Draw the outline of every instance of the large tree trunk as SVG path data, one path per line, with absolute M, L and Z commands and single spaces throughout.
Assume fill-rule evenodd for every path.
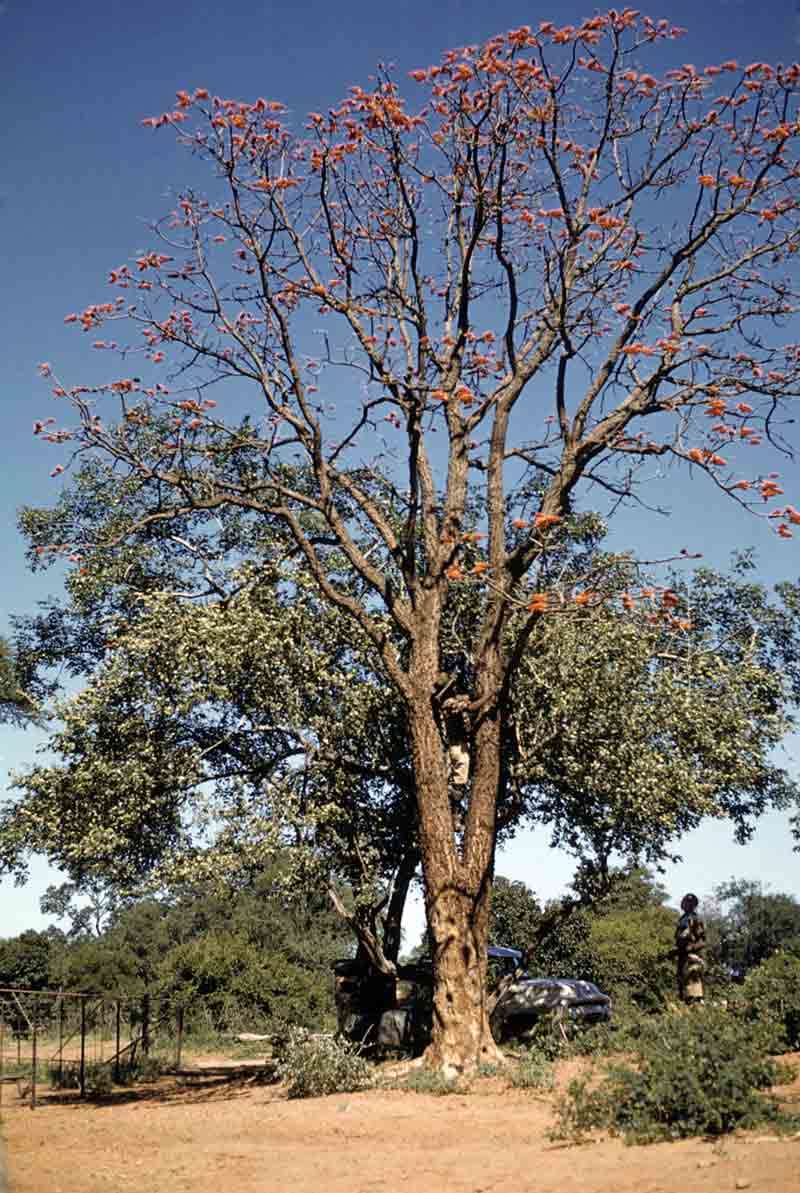
M 496 719 L 484 718 L 476 729 L 473 741 L 473 761 L 468 803 L 463 827 L 455 823 L 449 781 L 447 751 L 430 704 L 420 700 L 410 713 L 419 816 L 419 827 L 428 923 L 432 939 L 434 979 L 432 1038 L 425 1061 L 451 1077 L 474 1070 L 480 1062 L 496 1062 L 502 1058 L 491 1033 L 486 987 L 489 905 L 494 857 L 495 819 L 500 761 L 500 736 Z
M 491 1032 L 486 986 L 487 916 L 484 911 L 485 899 L 480 892 L 466 889 L 466 885 L 441 884 L 432 879 L 428 900 L 429 921 L 434 944 L 434 986 L 432 1039 L 426 1054 L 426 1062 L 451 1077 L 472 1071 L 482 1062 L 495 1064 L 501 1057 Z

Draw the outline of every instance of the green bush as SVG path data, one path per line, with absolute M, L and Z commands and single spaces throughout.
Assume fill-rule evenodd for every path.
M 328 1034 L 312 1034 L 303 1028 L 296 1027 L 290 1029 L 277 1051 L 277 1075 L 279 1080 L 285 1082 L 288 1098 L 317 1097 L 335 1093 L 356 1091 L 369 1087 L 373 1080 L 372 1066 L 361 1054 L 359 1047 L 344 1039 Z
M 516 1066 L 509 1073 L 510 1084 L 516 1089 L 543 1091 L 552 1089 L 554 1083 L 552 1065 L 542 1053 L 535 1050 L 527 1050 L 519 1056 Z
M 638 1038 L 627 1040 L 632 1053 L 631 1064 L 610 1066 L 601 1084 L 591 1089 L 588 1077 L 572 1082 L 557 1109 L 558 1121 L 555 1133 L 558 1138 L 573 1138 L 597 1127 L 622 1135 L 627 1143 L 667 1140 L 696 1135 L 717 1135 L 781 1118 L 775 1099 L 758 1092 L 781 1080 L 786 1074 L 768 1053 L 775 1044 L 775 1034 L 769 1025 L 747 1024 L 715 1008 L 700 1008 L 661 1015 L 641 1022 Z
M 622 910 L 610 915 L 591 916 L 588 946 L 592 955 L 593 977 L 602 990 L 612 995 L 615 1007 L 624 1001 L 631 1002 L 645 1011 L 660 1011 L 675 993 L 675 963 L 667 957 L 674 941 L 675 914 L 665 907 L 650 907 Z
M 792 1050 L 800 1048 L 800 958 L 788 952 L 778 952 L 749 973 L 733 1000 L 733 1008 L 738 1016 L 746 1021 L 767 1022 L 774 1024 L 779 1033 L 779 1050 Z
M 577 1029 L 575 1024 L 558 1011 L 542 1013 L 516 1042 L 512 1040 L 506 1041 L 504 1046 L 509 1051 L 522 1057 L 534 1054 L 542 1060 L 552 1062 L 571 1054 L 571 1043 Z
M 201 1008 L 206 1023 L 196 1022 L 200 1030 L 223 1032 L 234 1030 L 265 1030 L 274 1022 L 288 1021 L 311 1028 L 330 1018 L 330 976 L 307 968 L 276 951 L 266 951 L 242 932 L 227 931 L 220 928 L 177 945 L 165 956 L 161 968 L 161 989 L 171 997 L 190 1008 Z
M 88 1095 L 95 1098 L 109 1095 L 113 1092 L 114 1082 L 109 1063 L 91 1063 L 86 1066 L 85 1077 L 85 1087 Z
M 523 1048 L 537 1053 L 543 1060 L 552 1061 L 578 1056 L 597 1057 L 628 1050 L 630 1043 L 638 1038 L 642 1025 L 653 1017 L 632 1003 L 619 1007 L 615 1004 L 614 1017 L 610 1023 L 587 1024 L 556 1012 L 542 1015 L 525 1034 Z
M 445 1077 L 443 1073 L 431 1069 L 421 1068 L 409 1073 L 402 1088 L 414 1093 L 438 1096 L 444 1096 L 466 1092 L 457 1080 Z
M 610 1022 L 586 1026 L 572 1023 L 567 1055 L 599 1058 L 619 1053 L 630 1054 L 636 1052 L 642 1035 L 647 1033 L 655 1024 L 671 1017 L 669 1012 L 662 1011 L 658 1013 L 644 1011 L 635 1003 L 622 999 L 614 1004 L 614 1014 Z

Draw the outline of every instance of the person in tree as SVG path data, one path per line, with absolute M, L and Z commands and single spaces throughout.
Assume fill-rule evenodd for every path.
M 697 915 L 698 899 L 694 893 L 686 893 L 681 902 L 682 914 L 677 923 L 675 937 L 677 964 L 677 978 L 679 995 L 687 1005 L 702 1004 L 704 995 L 703 982 L 704 964 L 703 953 L 706 947 L 705 928 L 702 919 Z

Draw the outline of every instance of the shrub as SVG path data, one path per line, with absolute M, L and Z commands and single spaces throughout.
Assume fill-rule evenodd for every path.
M 113 1061 L 87 1062 L 84 1074 L 85 1087 L 88 1094 L 96 1097 L 111 1093 L 114 1085 L 131 1086 L 138 1083 L 148 1083 L 156 1081 L 164 1072 L 164 1062 L 156 1056 L 139 1054 L 133 1058 L 122 1059 L 116 1067 Z M 54 1063 L 49 1070 L 49 1084 L 55 1089 L 71 1089 L 76 1090 L 80 1088 L 80 1067 L 78 1062 L 64 1062 L 60 1067 Z
M 516 1066 L 509 1073 L 510 1084 L 516 1089 L 543 1091 L 552 1089 L 554 1083 L 552 1065 L 543 1054 L 535 1050 L 527 1050 L 519 1056 Z
M 560 1138 L 575 1137 L 592 1128 L 604 1128 L 623 1136 L 628 1143 L 666 1140 L 695 1135 L 715 1135 L 781 1118 L 775 1100 L 758 1092 L 779 1081 L 786 1074 L 767 1053 L 774 1043 L 774 1032 L 755 1024 L 745 1024 L 714 1008 L 697 1008 L 688 1013 L 683 1011 L 655 1017 L 641 1024 L 638 1039 L 629 1039 L 633 1063 L 609 1067 L 602 1083 L 592 1090 L 586 1077 L 572 1082 L 557 1108 L 558 1122 L 555 1133 Z
M 577 1030 L 577 1026 L 558 1010 L 542 1012 L 524 1032 L 520 1032 L 515 1039 L 504 1040 L 504 1049 L 514 1055 L 524 1056 L 534 1053 L 542 1059 L 548 1061 L 554 1061 L 570 1054 L 572 1040 Z
M 591 917 L 589 943 L 593 959 L 594 979 L 601 988 L 613 996 L 615 1007 L 623 1001 L 630 1001 L 646 1011 L 662 1010 L 675 989 L 675 964 L 667 958 L 674 939 L 674 914 L 665 907 L 648 907 L 617 911 L 613 914 Z
M 99 1097 L 112 1093 L 114 1083 L 111 1068 L 108 1062 L 90 1062 L 85 1065 L 84 1075 L 85 1089 L 88 1096 Z M 52 1088 L 64 1090 L 80 1090 L 80 1066 L 76 1063 L 70 1062 L 60 1066 L 52 1065 L 49 1070 L 49 1083 Z
M 114 1083 L 111 1070 L 107 1063 L 98 1062 L 86 1065 L 85 1078 L 85 1086 L 87 1094 L 91 1097 L 101 1097 L 109 1095 L 113 1092 Z
M 115 1079 L 118 1084 L 125 1086 L 129 1086 L 139 1083 L 145 1084 L 154 1082 L 164 1073 L 165 1065 L 162 1059 L 151 1054 L 140 1054 L 120 1062 Z
M 576 1056 L 603 1056 L 615 1051 L 626 1051 L 630 1038 L 636 1039 L 640 1023 L 651 1017 L 631 1003 L 620 1012 L 615 1005 L 614 1018 L 610 1023 L 587 1024 L 556 1012 L 542 1015 L 525 1034 L 523 1047 L 538 1054 L 543 1060 L 554 1061 Z M 510 1042 L 505 1046 L 513 1051 L 514 1043 Z
M 664 1018 L 665 1012 L 658 1014 L 644 1011 L 633 1002 L 620 1000 L 614 1004 L 614 1016 L 611 1022 L 585 1026 L 576 1023 L 572 1025 L 567 1055 L 597 1058 L 619 1053 L 635 1053 L 643 1032 L 647 1032 L 652 1024 Z
M 52 1088 L 66 1090 L 80 1088 L 79 1066 L 75 1063 L 65 1062 L 60 1065 L 55 1064 L 51 1065 L 48 1072 L 49 1084 Z
M 800 1048 L 800 958 L 788 952 L 778 952 L 748 974 L 735 999 L 734 1008 L 739 1017 L 747 1021 L 767 1021 L 775 1025 L 779 1033 L 779 1050 L 791 1050 Z
M 373 1079 L 372 1068 L 360 1051 L 359 1046 L 329 1034 L 312 1034 L 303 1028 L 295 1027 L 290 1029 L 277 1050 L 277 1078 L 286 1083 L 288 1098 L 316 1097 L 341 1092 L 351 1092 L 370 1087 Z
M 330 1011 L 329 976 L 315 973 L 276 951 L 267 951 L 253 942 L 244 932 L 216 929 L 176 945 L 166 956 L 161 967 L 161 988 L 186 1006 L 200 1005 L 206 1018 L 206 1028 L 220 1032 L 254 1028 L 262 1030 L 272 1022 L 285 1020 L 311 1028 Z
M 457 1080 L 448 1078 L 443 1073 L 430 1069 L 422 1068 L 411 1072 L 405 1080 L 404 1087 L 408 1091 L 419 1094 L 428 1094 L 436 1096 L 444 1096 L 466 1092 Z

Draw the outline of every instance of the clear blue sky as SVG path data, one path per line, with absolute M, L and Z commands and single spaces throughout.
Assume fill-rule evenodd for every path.
M 402 71 L 436 62 L 442 50 L 545 18 L 573 24 L 596 10 L 591 1 L 555 0 L 538 8 L 512 0 L 446 0 L 389 4 L 368 0 L 222 4 L 201 0 L 179 6 L 142 0 L 137 3 L 0 0 L 0 75 L 3 80 L 3 172 L 0 178 L 0 258 L 4 263 L 3 371 L 0 383 L 0 414 L 6 465 L 0 474 L 0 535 L 5 577 L 1 614 L 24 610 L 58 586 L 53 572 L 33 577 L 26 572 L 14 512 L 21 503 L 48 503 L 59 484 L 47 476 L 59 457 L 31 437 L 33 419 L 50 414 L 47 385 L 36 378 L 37 362 L 51 360 L 67 382 L 86 381 L 96 364 L 81 337 L 62 323 L 65 314 L 104 297 L 106 272 L 149 244 L 146 221 L 161 214 L 169 189 L 185 179 L 186 157 L 178 154 L 170 137 L 141 128 L 139 119 L 171 107 L 176 89 L 206 86 L 214 93 L 248 99 L 262 95 L 285 102 L 299 119 L 308 111 L 333 106 L 353 83 L 363 83 L 377 60 L 394 61 Z M 663 552 L 691 546 L 722 567 L 734 546 L 756 544 L 766 579 L 796 578 L 800 570 L 800 539 L 785 544 L 716 499 L 708 488 L 682 479 L 662 486 L 676 511 L 670 521 L 623 515 L 617 534 L 619 543 Z M 690 29 L 687 38 L 669 48 L 676 61 L 700 65 L 730 57 L 787 61 L 800 58 L 798 4 L 781 0 L 666 0 L 644 11 Z M 726 825 L 709 825 L 683 844 L 684 863 L 669 870 L 664 881 L 674 895 L 689 886 L 701 893 L 732 874 L 757 878 L 800 895 L 800 857 L 792 852 L 784 817 L 772 816 L 746 850 L 733 845 Z M 570 874 L 570 864 L 547 849 L 546 841 L 521 835 L 498 865 L 501 872 L 526 881 L 543 896 L 559 893 Z M 36 867 L 34 880 L 21 892 L 4 883 L 0 936 L 41 925 L 37 899 L 49 879 L 45 867 Z M 30 761 L 37 736 L 0 728 L 0 768 L 19 767 Z M 795 770 L 800 766 L 800 751 L 791 745 L 787 756 Z

